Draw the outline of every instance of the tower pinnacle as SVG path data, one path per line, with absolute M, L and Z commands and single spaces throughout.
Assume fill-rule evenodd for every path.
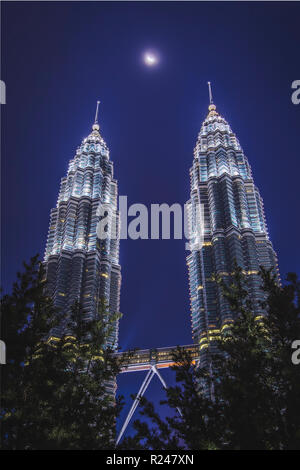
M 210 105 L 214 104 L 213 103 L 212 91 L 211 86 L 211 82 L 208 82 L 209 96 Z
M 209 108 L 208 106 L 209 112 L 208 117 L 210 117 L 218 115 L 218 113 L 216 111 L 216 107 L 213 102 L 212 92 L 211 83 L 212 82 L 206 82 L 208 83 L 209 95 L 209 103 L 210 101 Z
M 96 110 L 95 118 L 94 123 L 94 125 L 92 127 L 93 130 L 95 130 L 99 131 L 100 128 L 98 122 L 98 114 L 100 101 L 97 101 Z

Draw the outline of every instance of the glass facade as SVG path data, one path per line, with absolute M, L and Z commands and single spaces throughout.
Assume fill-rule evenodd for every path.
M 263 202 L 258 189 L 254 183 L 249 163 L 237 139 L 226 120 L 217 112 L 215 104 L 210 104 L 208 114 L 201 127 L 194 151 L 193 165 L 190 171 L 191 192 L 189 201 L 193 212 L 198 204 L 202 205 L 203 215 L 202 222 L 203 244 L 201 249 L 193 249 L 187 257 L 190 293 L 192 331 L 194 343 L 199 344 L 202 364 L 207 365 L 210 350 L 215 350 L 215 341 L 234 319 L 229 307 L 223 296 L 220 288 L 211 276 L 216 273 L 229 282 L 236 261 L 247 277 L 256 316 L 262 315 L 260 304 L 263 295 L 260 288 L 259 267 L 273 268 L 279 277 L 276 254 L 269 238 L 264 211 Z M 194 234 L 196 230 L 194 219 L 190 216 L 190 229 Z
M 55 305 L 63 314 L 63 319 L 67 318 L 75 301 L 79 301 L 83 308 L 83 314 L 86 320 L 90 319 L 97 315 L 99 300 L 104 297 L 108 305 L 111 315 L 119 311 L 120 297 L 121 273 L 119 262 L 119 213 L 117 207 L 118 185 L 113 176 L 113 164 L 109 157 L 109 150 L 99 131 L 99 125 L 95 123 L 89 136 L 84 139 L 69 164 L 67 175 L 62 178 L 56 207 L 51 210 L 49 229 L 44 261 L 46 269 L 47 283 L 49 293 L 52 297 Z M 100 240 L 97 236 L 97 225 L 100 219 L 101 207 L 108 207 L 111 216 L 108 220 L 108 224 L 116 223 L 116 237 Z M 118 322 L 115 322 L 114 329 L 107 343 L 112 347 L 117 349 L 118 335 Z M 51 333 L 59 337 L 61 327 Z

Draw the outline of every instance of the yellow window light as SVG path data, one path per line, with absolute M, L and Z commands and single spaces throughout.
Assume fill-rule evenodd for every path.
M 209 333 L 211 335 L 219 334 L 220 332 L 220 330 L 219 329 L 215 329 L 213 330 L 209 330 L 208 334 Z
M 207 337 L 204 337 L 199 340 L 199 344 L 206 342 L 207 342 Z
M 47 342 L 48 344 L 52 342 L 53 341 L 58 342 L 56 341 L 60 341 L 60 338 L 52 336 L 48 338 Z

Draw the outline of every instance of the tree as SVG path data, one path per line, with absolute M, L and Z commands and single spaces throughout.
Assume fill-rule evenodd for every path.
M 264 310 L 264 316 L 255 316 L 251 296 L 247 287 L 247 279 L 237 265 L 231 283 L 227 283 L 216 276 L 215 280 L 219 283 L 236 319 L 230 329 L 224 330 L 218 343 L 219 353 L 211 356 L 213 369 L 209 372 L 194 365 L 188 352 L 178 349 L 174 353 L 175 368 L 177 385 L 166 390 L 167 398 L 161 404 L 167 404 L 175 411 L 179 407 L 182 417 L 177 413 L 165 420 L 161 419 L 151 403 L 143 398 L 142 403 L 141 415 L 149 418 L 153 426 L 139 420 L 134 423 L 136 432 L 135 436 L 122 442 L 123 448 L 178 449 L 300 449 L 300 367 L 293 364 L 291 360 L 293 340 L 300 338 L 299 282 L 294 274 L 288 274 L 287 284 L 281 287 L 271 272 L 264 269 L 260 272 L 264 297 L 261 305 Z M 213 397 L 206 393 L 212 383 L 213 389 Z
M 2 445 L 3 449 L 108 449 L 114 447 L 116 419 L 121 409 L 121 398 L 114 400 L 115 378 L 120 368 L 120 363 L 107 345 L 107 341 L 114 323 L 120 315 L 111 316 L 104 301 L 99 301 L 99 316 L 91 321 L 84 321 L 80 305 L 76 303 L 59 339 L 49 336 L 54 327 L 61 324 L 63 313 L 54 308 L 51 299 L 46 295 L 44 270 L 36 255 L 28 265 L 24 264 L 25 272 L 19 273 L 10 295 L 5 295 L 2 300 L 2 337 L 7 347 L 7 364 L 2 366 L 2 388 L 1 419 Z
M 266 299 L 263 306 L 267 311 L 267 315 L 265 319 L 265 326 L 268 332 L 269 338 L 269 351 L 271 374 L 276 385 L 276 397 L 280 414 L 280 420 L 278 428 L 281 437 L 280 442 L 281 447 L 285 449 L 300 449 L 300 365 L 295 365 L 291 360 L 291 346 L 294 340 L 300 340 L 300 283 L 295 273 L 288 273 L 285 286 L 281 288 L 274 280 L 268 271 L 262 269 L 261 274 L 263 281 L 263 288 L 266 294 Z

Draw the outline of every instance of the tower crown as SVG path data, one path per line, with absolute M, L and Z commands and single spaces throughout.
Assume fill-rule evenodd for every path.
M 214 104 L 210 104 L 208 108 L 209 112 L 207 116 L 207 118 L 213 117 L 215 116 L 219 116 L 219 114 L 216 110 L 216 106 Z
M 108 153 L 108 148 L 106 143 L 100 133 L 100 126 L 98 122 L 98 118 L 99 108 L 100 101 L 98 99 L 96 106 L 96 110 L 94 122 L 92 126 L 92 130 L 90 134 L 85 138 L 83 140 L 82 144 L 91 143 L 99 143 Z
M 241 150 L 241 148 L 237 138 L 233 132 L 229 124 L 226 120 L 217 110 L 216 106 L 213 101 L 211 86 L 210 82 L 208 82 L 209 94 L 209 99 L 208 114 L 202 123 L 196 144 L 194 155 L 195 158 L 199 158 L 202 153 L 206 153 L 208 150 L 215 151 L 221 147 L 225 150 L 232 148 L 236 150 Z

